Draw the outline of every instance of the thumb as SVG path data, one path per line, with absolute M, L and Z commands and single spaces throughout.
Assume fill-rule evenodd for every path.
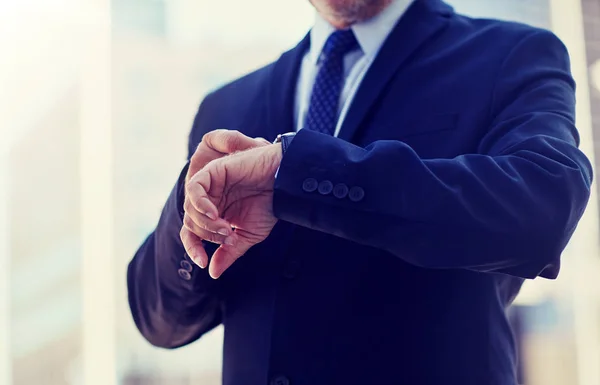
M 265 140 L 255 139 L 247 136 L 236 130 L 218 129 L 205 134 L 202 140 L 209 148 L 224 154 L 229 154 L 240 151 L 243 151 L 263 145 L 267 141 Z
M 234 245 L 229 245 L 223 244 L 215 251 L 211 259 L 209 270 L 210 276 L 214 279 L 218 279 L 234 262 L 245 254 L 253 245 L 251 242 L 241 237 L 235 237 Z

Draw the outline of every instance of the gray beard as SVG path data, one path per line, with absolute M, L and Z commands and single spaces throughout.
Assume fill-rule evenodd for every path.
M 344 21 L 349 24 L 366 20 L 371 18 L 378 14 L 384 7 L 390 4 L 392 0 L 354 0 L 346 2 L 343 8 L 338 10 L 332 8 L 332 10 L 335 17 Z

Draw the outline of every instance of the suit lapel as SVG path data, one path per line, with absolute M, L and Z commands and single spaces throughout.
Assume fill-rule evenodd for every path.
M 308 33 L 296 47 L 286 52 L 274 63 L 268 80 L 267 93 L 267 139 L 273 141 L 278 134 L 295 131 L 294 118 L 294 108 L 296 96 L 296 89 L 300 68 L 304 54 L 308 50 L 310 43 L 310 36 Z
M 347 141 L 351 140 L 370 109 L 380 95 L 392 77 L 414 52 L 434 34 L 447 24 L 448 17 L 453 11 L 451 7 L 439 0 L 415 0 L 394 28 L 381 48 L 376 58 L 368 70 L 357 91 L 340 130 L 339 137 Z

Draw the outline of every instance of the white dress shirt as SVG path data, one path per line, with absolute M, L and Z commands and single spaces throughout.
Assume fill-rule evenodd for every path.
M 413 0 L 393 0 L 380 14 L 364 22 L 356 23 L 351 26 L 360 47 L 348 53 L 344 58 L 344 83 L 340 97 L 337 126 L 334 135 L 338 135 L 342 124 L 354 96 L 367 71 L 387 37 L 399 19 L 409 7 Z M 335 28 L 331 25 L 316 12 L 315 23 L 310 32 L 310 48 L 303 58 L 298 79 L 295 104 L 295 113 L 296 131 L 303 129 L 305 117 L 309 107 L 312 89 L 320 66 L 319 58 L 326 41 Z

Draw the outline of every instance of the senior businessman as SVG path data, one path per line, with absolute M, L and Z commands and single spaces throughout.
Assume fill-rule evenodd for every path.
M 305 38 L 278 60 L 209 94 L 202 102 L 189 137 L 188 161 L 168 199 L 156 229 L 138 250 L 128 269 L 129 300 L 133 317 L 141 333 L 154 345 L 172 349 L 191 343 L 219 324 L 224 324 L 223 383 L 227 385 L 388 385 L 516 385 L 514 341 L 505 313 L 525 279 L 557 277 L 561 255 L 588 202 L 592 175 L 590 163 L 578 148 L 579 139 L 575 124 L 575 89 L 566 48 L 552 32 L 521 24 L 464 17 L 440 0 L 310 0 L 316 11 L 315 24 Z

